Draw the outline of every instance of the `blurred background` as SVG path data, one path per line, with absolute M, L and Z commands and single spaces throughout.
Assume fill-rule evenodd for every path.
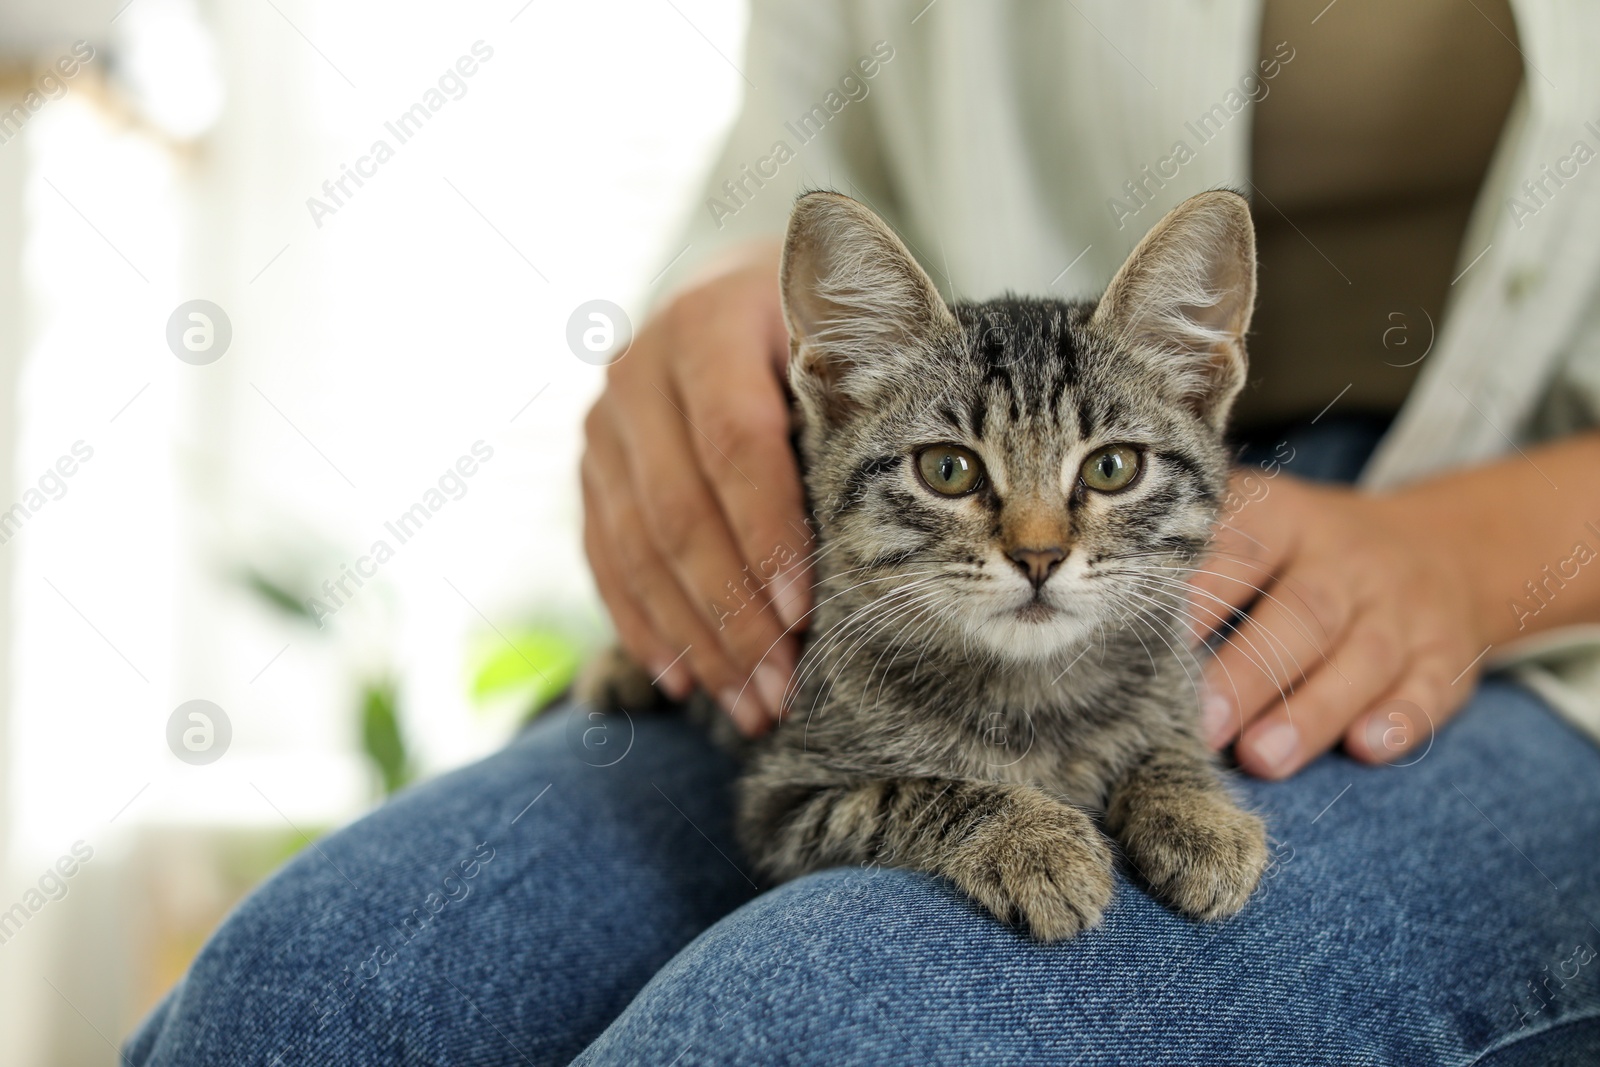
M 171 984 L 227 908 L 286 857 L 410 780 L 462 764 L 495 747 L 562 686 L 606 628 L 580 552 L 576 469 L 581 418 L 604 373 L 568 345 L 568 321 L 589 301 L 607 300 L 638 322 L 649 285 L 676 256 L 675 237 L 737 103 L 744 10 L 737 0 L 554 4 L 541 0 L 471 0 L 453 5 L 292 0 L 7 0 L 0 11 L 0 616 L 0 1058 L 8 1067 L 117 1063 L 116 1044 Z

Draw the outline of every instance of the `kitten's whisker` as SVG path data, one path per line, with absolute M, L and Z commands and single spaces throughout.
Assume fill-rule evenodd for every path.
M 835 541 L 825 545 L 819 545 L 804 555 L 793 560 L 770 578 L 763 578 L 761 586 L 763 592 L 786 575 L 792 575 L 797 571 L 807 568 L 814 568 L 816 563 L 829 553 L 837 550 L 844 542 Z
M 862 626 L 852 644 L 838 658 L 838 666 L 849 662 L 859 650 L 891 624 L 911 611 L 918 610 L 924 605 L 933 602 L 938 595 L 934 590 L 928 590 L 915 597 L 908 598 L 892 611 L 887 611 L 876 619 Z M 868 677 L 870 682 L 870 671 Z
M 797 682 L 796 678 L 799 673 L 798 668 L 802 665 L 797 662 L 795 676 L 792 676 L 786 688 L 783 699 L 785 703 L 790 699 L 790 693 L 797 690 Z M 773 642 L 758 660 L 756 665 L 757 669 L 761 666 L 772 652 L 783 639 L 781 636 L 777 641 Z M 828 598 L 829 601 L 853 590 L 870 584 L 874 581 L 889 580 L 887 579 L 876 579 L 859 583 Z M 744 694 L 748 689 L 754 676 L 754 670 L 751 675 L 740 689 L 739 694 L 735 701 L 742 699 Z M 802 661 L 814 651 L 821 646 L 821 642 L 813 642 L 811 646 L 804 650 L 802 654 Z M 828 601 L 823 601 L 811 610 L 814 611 Z M 891 592 L 890 597 L 896 595 Z M 914 586 L 922 583 L 913 583 Z
M 818 647 L 814 656 L 808 651 L 807 660 L 796 673 L 786 694 L 786 700 L 797 697 L 803 688 L 821 671 L 823 680 L 818 687 L 819 695 L 841 659 L 839 651 L 884 618 L 893 615 L 903 606 L 908 607 L 918 602 L 918 597 L 906 597 L 898 601 L 873 604 L 871 612 L 863 611 L 847 625 L 836 628 L 829 636 L 827 643 Z
M 915 684 L 922 662 L 932 645 L 924 644 L 913 667 L 910 683 Z M 941 618 L 948 619 L 955 617 L 954 606 L 949 606 L 943 616 L 936 616 L 933 621 L 937 621 Z M 933 671 L 948 683 L 950 679 L 935 667 Z
M 882 664 L 884 657 L 888 656 L 909 639 L 914 631 L 918 636 L 925 629 L 940 620 L 940 606 L 936 601 L 936 597 L 930 596 L 921 602 L 914 617 L 902 627 L 900 635 L 891 640 L 867 674 L 867 685 L 863 687 L 861 704 L 863 706 L 872 675 Z M 884 670 L 880 680 L 873 706 L 875 710 L 882 700 L 884 686 L 888 680 L 891 670 Z
M 937 573 L 936 567 L 924 570 L 907 572 L 868 579 L 854 583 L 818 601 L 802 617 L 802 621 L 807 618 L 813 616 L 829 603 L 841 597 L 871 585 L 895 580 L 899 578 L 916 578 L 920 576 L 932 575 Z M 842 574 L 858 572 L 867 568 L 857 568 Z M 766 652 L 771 652 L 778 642 L 774 642 Z M 785 629 L 785 637 L 795 627 Z M 838 576 L 830 576 L 830 582 Z M 761 657 L 764 661 L 766 653 Z
M 803 659 L 811 659 L 811 665 L 799 664 L 804 670 L 797 669 L 785 697 L 787 701 L 790 692 L 798 692 L 799 687 L 826 655 L 849 635 L 853 626 L 869 620 L 869 613 L 875 610 L 886 610 L 898 600 L 938 580 L 936 576 L 910 583 L 865 604 L 832 626 L 806 649 Z
M 1251 659 L 1268 677 L 1275 677 L 1266 663 L 1266 658 L 1248 637 L 1240 634 L 1237 628 L 1221 634 L 1221 624 L 1226 624 L 1232 617 L 1231 613 L 1225 617 L 1197 601 L 1192 601 L 1195 607 L 1206 611 L 1217 618 L 1220 626 L 1213 628 L 1213 633 L 1218 633 L 1224 643 L 1233 643 L 1236 637 L 1248 645 L 1262 660 L 1258 663 Z M 1288 674 L 1284 664 L 1283 653 L 1290 653 L 1290 646 L 1278 635 L 1267 628 L 1258 624 L 1256 628 L 1269 640 L 1269 646 L 1283 674 Z M 1175 591 L 1180 588 L 1191 595 L 1197 591 L 1186 583 L 1156 575 L 1142 574 L 1136 580 L 1147 583 L 1164 583 Z M 1224 599 L 1212 597 L 1220 603 L 1232 610 Z M 1189 616 L 1191 622 L 1201 621 Z
M 858 617 L 877 608 L 884 607 L 896 599 L 938 580 L 937 572 L 930 571 L 912 572 L 907 577 L 922 577 L 872 598 L 843 618 L 829 625 L 814 647 L 824 647 L 829 637 L 847 627 Z M 831 600 L 883 580 L 875 579 L 858 583 L 828 599 Z
M 850 592 L 878 582 L 893 580 L 896 577 L 913 577 L 938 573 L 936 567 L 927 570 L 910 572 L 900 575 L 894 575 L 862 581 L 836 593 L 815 604 L 802 617 L 801 621 L 814 614 L 827 603 Z M 754 677 L 755 670 L 760 668 L 776 647 L 786 638 L 793 627 L 789 627 L 764 651 L 741 688 L 735 702 L 742 700 Z M 783 699 L 788 700 L 787 688 Z
M 1189 596 L 1203 596 L 1225 605 L 1229 612 L 1228 619 L 1234 614 L 1248 615 L 1247 607 L 1257 599 L 1263 598 L 1281 605 L 1281 601 L 1266 589 L 1237 577 L 1210 570 L 1160 566 L 1130 570 L 1122 569 L 1109 570 L 1101 573 L 1132 574 L 1153 578 L 1162 577 L 1153 572 L 1162 571 L 1170 572 L 1163 580 L 1177 582 L 1189 590 Z M 1189 579 L 1198 574 L 1204 574 L 1247 587 L 1257 594 L 1243 607 L 1236 607 L 1230 602 L 1214 593 L 1196 588 Z M 1294 611 L 1282 605 L 1305 639 L 1315 644 L 1317 640 Z M 1323 628 L 1326 639 L 1326 627 Z
M 823 678 L 829 693 L 832 689 L 832 679 L 850 663 L 856 651 L 885 627 L 896 619 L 916 610 L 931 600 L 934 594 L 926 593 L 886 612 L 882 617 L 867 622 L 861 626 L 861 632 L 850 647 L 841 655 L 836 656 Z M 815 713 L 818 701 L 814 701 L 812 708 L 808 711 L 805 728 L 808 732 L 811 720 Z M 867 682 L 870 687 L 870 671 Z M 819 684 L 819 700 L 822 689 Z
M 1220 528 L 1230 531 L 1238 536 L 1243 538 L 1265 551 L 1271 552 L 1265 544 L 1254 537 L 1228 522 L 1224 521 L 1218 521 L 1216 525 Z
M 1155 582 L 1174 587 L 1176 589 L 1164 589 L 1163 593 L 1174 597 L 1173 611 L 1180 613 L 1188 622 L 1197 626 L 1207 625 L 1195 616 L 1189 608 L 1202 606 L 1197 597 L 1204 597 L 1222 604 L 1229 609 L 1229 614 L 1223 615 L 1206 608 L 1219 622 L 1225 622 L 1233 613 L 1233 607 L 1217 595 L 1193 587 L 1186 582 L 1173 579 L 1145 570 L 1125 568 L 1116 568 L 1099 572 L 1095 577 L 1099 579 L 1114 578 L 1139 582 Z M 1207 626 L 1207 630 L 1216 630 L 1216 626 Z
M 947 622 L 957 617 L 954 605 L 945 605 L 931 618 L 925 629 L 930 628 L 936 623 L 943 621 Z M 929 650 L 933 647 L 931 643 L 920 642 L 920 649 L 916 659 L 913 663 L 911 681 L 914 685 L 920 672 L 921 665 Z M 950 681 L 947 675 L 936 666 L 929 668 L 948 685 Z M 921 639 L 922 635 L 920 631 L 917 636 Z
M 1150 576 L 1140 576 L 1132 584 L 1149 592 L 1158 592 L 1168 596 L 1175 595 L 1175 590 L 1171 588 L 1164 588 L 1158 583 L 1164 580 Z M 1267 668 L 1265 655 L 1247 638 L 1242 638 L 1262 660 L 1258 663 L 1250 657 L 1246 657 L 1269 677 L 1275 677 L 1271 670 Z M 1193 612 L 1188 604 L 1177 609 L 1177 616 L 1194 625 L 1203 625 Z M 1274 657 L 1282 666 L 1282 656 L 1277 647 L 1269 645 Z M 1265 634 L 1287 651 L 1287 645 L 1275 634 Z M 1215 615 L 1214 611 L 1205 605 L 1196 603 L 1193 607 Z M 1224 635 L 1224 641 L 1232 641 L 1233 634 Z
M 1282 607 L 1289 618 L 1299 631 L 1302 637 L 1314 647 L 1319 649 L 1319 654 L 1324 662 L 1348 683 L 1350 681 L 1321 648 L 1334 641 L 1338 635 L 1333 635 L 1292 587 L 1286 587 L 1295 596 L 1322 631 L 1321 642 L 1300 618 L 1298 613 L 1273 594 L 1264 590 L 1258 590 L 1262 597 Z M 1275 583 L 1275 587 L 1285 585 L 1281 583 Z M 1265 629 L 1257 622 L 1257 628 Z
M 1157 635 L 1167 647 L 1184 671 L 1198 702 L 1201 696 L 1202 684 L 1189 669 L 1190 662 L 1199 670 L 1199 662 L 1190 648 L 1180 652 L 1179 648 L 1174 646 L 1165 633 L 1165 627 L 1152 627 Z M 1163 607 L 1160 601 L 1146 592 L 1135 589 L 1129 589 L 1132 595 L 1153 601 Z
M 913 611 L 920 612 L 924 606 L 937 603 L 938 595 L 937 590 L 927 590 L 899 605 L 891 612 L 887 612 L 868 627 L 864 626 L 851 646 L 838 656 L 836 666 L 841 667 L 850 662 L 858 651 L 890 625 Z M 866 677 L 870 686 L 871 670 Z
M 1139 642 L 1141 646 L 1146 653 L 1151 666 L 1152 675 L 1160 674 L 1160 670 L 1155 661 L 1154 657 L 1139 631 L 1139 627 L 1130 625 L 1127 631 L 1132 633 Z
M 1189 581 L 1157 574 L 1147 570 L 1121 570 L 1114 572 L 1118 576 L 1138 581 L 1160 583 L 1188 604 L 1196 607 L 1204 606 L 1207 601 L 1222 605 L 1227 613 L 1220 613 L 1209 607 L 1205 608 L 1220 623 L 1224 623 L 1240 612 L 1226 599 L 1208 591 L 1194 587 Z M 1200 621 L 1191 617 L 1192 622 Z M 1219 627 L 1210 627 L 1213 631 Z
M 1191 671 L 1185 657 L 1166 637 L 1161 626 L 1153 624 L 1159 620 L 1151 619 L 1152 624 L 1149 628 L 1161 639 L 1185 674 L 1198 705 L 1201 696 L 1202 686 Z M 1128 630 L 1134 634 L 1150 657 L 1150 651 L 1140 635 L 1137 627 L 1129 625 Z M 1131 624 L 1135 618 L 1144 618 L 1144 614 L 1135 610 L 1131 616 L 1124 616 L 1124 621 Z M 1199 665 L 1191 651 L 1187 658 L 1197 669 Z M 1140 596 L 1146 599 L 1153 599 L 1131 590 L 1134 596 Z M 1155 665 L 1153 656 L 1151 656 L 1152 669 L 1159 670 Z M 1153 601 L 1165 609 L 1166 606 L 1159 601 Z
M 1299 676 L 1291 678 L 1283 657 L 1278 648 L 1269 645 L 1280 669 L 1275 673 L 1271 668 L 1266 657 L 1253 641 L 1234 630 L 1222 636 L 1223 643 L 1234 645 L 1249 662 L 1274 684 L 1287 711 L 1289 691 L 1284 688 L 1285 682 L 1279 679 L 1288 678 L 1291 688 Z M 1264 636 L 1281 647 L 1283 652 L 1288 652 L 1289 648 L 1282 638 L 1264 627 L 1258 627 Z M 1238 704 L 1239 688 L 1225 665 L 1221 664 Z M 1236 641 L 1242 641 L 1254 655 L 1245 652 Z M 1170 582 L 1174 580 L 1145 576 L 1154 580 Z M 1212 662 L 1218 662 L 1215 656 Z
M 1177 569 L 1185 569 L 1199 573 L 1201 562 L 1212 560 L 1236 562 L 1250 569 L 1270 576 L 1271 572 L 1256 559 L 1236 553 L 1225 551 L 1212 546 L 1195 555 L 1165 550 L 1146 550 L 1124 553 L 1110 554 L 1100 557 L 1100 561 L 1156 559 L 1169 564 L 1178 564 Z

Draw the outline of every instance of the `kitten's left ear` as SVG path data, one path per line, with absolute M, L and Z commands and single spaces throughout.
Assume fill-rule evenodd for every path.
M 798 199 L 790 219 L 781 268 L 781 293 L 791 340 L 790 383 L 807 412 L 836 424 L 864 409 L 907 378 L 940 339 L 960 335 L 957 320 L 906 246 L 875 213 L 851 198 L 832 192 L 812 192 Z
M 1130 347 L 1160 353 L 1171 367 L 1196 413 L 1219 433 L 1246 376 L 1245 335 L 1249 327 L 1255 295 L 1255 237 L 1246 200 L 1233 192 L 1213 191 L 1190 197 L 1171 211 L 1141 241 L 1112 280 L 1090 323 Z

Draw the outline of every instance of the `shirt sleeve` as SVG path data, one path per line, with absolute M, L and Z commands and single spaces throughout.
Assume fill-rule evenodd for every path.
M 1600 744 L 1600 624 L 1583 624 L 1552 630 L 1520 643 L 1498 657 L 1493 667 L 1506 667 Z M 1600 428 L 1600 285 L 1596 285 L 1556 367 L 1555 374 L 1524 436 L 1531 440 L 1548 440 Z M 1589 544 L 1587 532 L 1578 535 Z
M 653 304 L 721 250 L 751 239 L 782 236 L 795 197 L 809 189 L 833 189 L 875 202 L 889 200 L 874 127 L 872 83 L 893 60 L 894 48 L 889 42 L 867 40 L 857 31 L 844 0 L 753 0 L 741 73 L 745 83 L 741 110 L 665 258 L 678 257 L 650 289 L 649 302 Z

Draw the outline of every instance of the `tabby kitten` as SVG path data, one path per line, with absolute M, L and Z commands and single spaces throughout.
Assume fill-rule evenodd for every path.
M 1207 543 L 1228 475 L 1221 430 L 1245 375 L 1244 341 L 1255 293 L 1254 235 L 1244 199 L 1212 191 L 1184 201 L 1142 239 L 1098 303 L 1010 298 L 949 307 L 901 241 L 872 211 L 837 193 L 809 193 L 795 204 L 781 274 L 804 475 L 817 526 L 817 602 L 784 724 L 752 748 L 738 787 L 737 835 L 762 874 L 779 881 L 832 865 L 894 865 L 942 875 L 993 914 L 1048 942 L 1097 924 L 1113 893 L 1113 852 L 1096 821 L 1117 841 L 1134 875 L 1177 911 L 1205 920 L 1226 917 L 1244 906 L 1267 861 L 1263 823 L 1233 801 L 1198 730 L 1197 664 L 1184 627 L 1185 580 Z

